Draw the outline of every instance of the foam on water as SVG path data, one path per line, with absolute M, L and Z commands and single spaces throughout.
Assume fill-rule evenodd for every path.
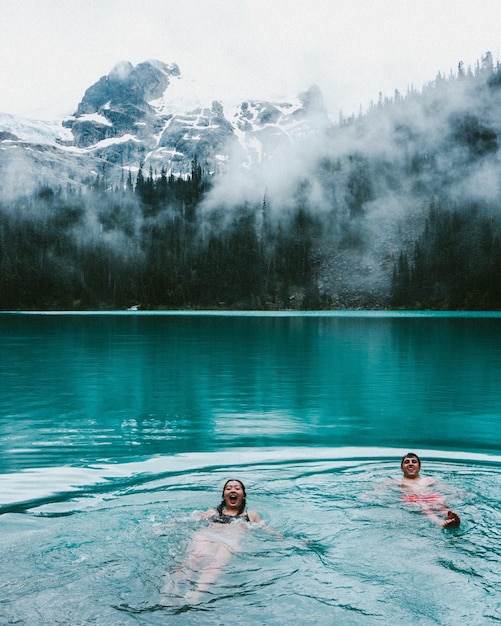
M 73 467 L 69 466 L 34 468 L 11 474 L 0 474 L 0 514 L 13 511 L 26 511 L 37 508 L 42 504 L 69 501 L 81 496 L 90 497 L 94 493 L 111 493 L 124 487 L 132 488 L 136 485 L 142 486 L 160 479 L 178 481 L 185 475 L 191 481 L 192 474 L 226 467 L 245 468 L 247 472 L 262 465 L 268 467 L 295 466 L 304 462 L 310 466 L 325 463 L 330 467 L 340 464 L 344 466 L 365 464 L 373 461 L 399 458 L 405 453 L 405 449 L 357 447 L 323 448 L 295 447 L 291 448 L 256 448 L 220 451 L 216 453 L 189 453 L 170 456 L 160 456 L 129 463 L 97 464 L 90 467 Z M 481 465 L 501 465 L 501 455 L 431 450 L 418 450 L 420 455 L 429 459 L 446 460 L 451 462 Z M 236 455 L 239 461 L 235 465 Z

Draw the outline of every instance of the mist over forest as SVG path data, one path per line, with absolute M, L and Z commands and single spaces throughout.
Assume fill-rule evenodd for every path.
M 208 171 L 199 155 L 194 154 L 190 174 L 181 178 L 167 173 L 166 168 L 140 167 L 112 184 L 98 173 L 84 186 L 36 184 L 34 191 L 13 195 L 12 180 L 2 182 L 0 205 L 0 308 L 4 310 L 49 310 L 122 309 L 136 305 L 142 309 L 201 308 L 268 309 L 301 309 L 376 308 L 500 310 L 501 304 L 501 67 L 488 52 L 473 68 L 459 67 L 447 77 L 440 74 L 420 89 L 380 97 L 365 111 L 330 124 L 319 118 L 311 131 L 293 142 L 284 143 L 256 164 L 245 166 L 237 159 L 229 162 L 223 175 Z M 15 173 L 29 178 L 30 171 Z

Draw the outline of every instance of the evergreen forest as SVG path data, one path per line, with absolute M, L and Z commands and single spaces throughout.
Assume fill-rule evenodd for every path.
M 219 178 L 205 171 L 194 154 L 190 176 L 179 177 L 141 168 L 119 184 L 108 185 L 98 177 L 89 187 L 54 188 L 40 183 L 34 193 L 0 199 L 0 309 L 5 310 L 110 310 L 137 307 L 143 309 L 289 309 L 380 308 L 455 310 L 501 310 L 501 164 L 499 153 L 501 126 L 501 70 L 488 54 L 476 68 L 465 70 L 460 63 L 457 73 L 446 78 L 440 75 L 421 91 L 379 99 L 365 114 L 344 119 L 326 131 L 318 150 L 308 152 L 308 163 L 297 174 L 291 158 L 280 163 L 285 176 L 295 178 L 286 200 L 271 189 L 257 188 L 255 198 L 231 204 L 214 201 L 213 191 L 222 184 Z
M 299 209 L 275 229 L 268 228 L 266 220 L 266 199 L 257 207 L 238 207 L 229 223 L 221 224 L 227 218 L 216 213 L 201 227 L 199 214 L 202 200 L 210 184 L 195 161 L 191 175 L 186 179 L 162 176 L 155 180 L 152 174 L 144 179 L 141 169 L 134 184 L 131 180 L 124 190 L 105 191 L 97 187 L 83 193 L 42 188 L 32 197 L 1 205 L 0 254 L 0 301 L 3 310 L 95 310 L 121 309 L 136 306 L 144 309 L 225 307 L 278 309 L 301 306 L 328 307 L 315 286 L 315 272 L 311 257 L 312 242 L 320 233 L 320 227 L 309 214 Z M 299 303 L 293 303 L 295 292 L 301 293 Z

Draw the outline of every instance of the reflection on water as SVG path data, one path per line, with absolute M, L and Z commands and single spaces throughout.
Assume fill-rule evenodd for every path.
M 0 346 L 7 358 L 0 363 L 1 394 L 0 399 L 0 469 L 6 471 L 62 463 L 81 464 L 185 452 L 218 450 L 239 446 L 327 445 L 336 446 L 415 446 L 469 451 L 498 450 L 501 397 L 501 317 L 451 316 L 267 316 L 129 315 L 0 315 Z

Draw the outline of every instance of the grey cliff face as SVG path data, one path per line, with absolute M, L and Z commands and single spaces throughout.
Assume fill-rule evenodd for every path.
M 220 168 L 230 147 L 237 144 L 233 128 L 224 116 L 222 104 L 214 100 L 210 107 L 197 108 L 185 114 L 174 115 L 166 121 L 158 143 L 156 154 L 150 156 L 150 161 L 154 164 L 167 163 L 167 169 L 174 170 L 178 169 L 179 173 L 186 174 L 191 170 L 191 162 L 195 157 L 205 169 L 216 172 L 220 172 Z
M 132 135 L 146 135 L 155 132 L 155 111 L 148 102 L 161 96 L 169 84 L 170 78 L 180 74 L 178 66 L 165 64 L 158 61 L 141 63 L 134 67 L 128 62 L 122 62 L 116 65 L 109 75 L 100 78 L 98 82 L 87 89 L 82 100 L 79 104 L 73 120 L 67 120 L 64 125 L 72 131 L 76 147 L 86 148 L 106 139 L 120 137 L 128 133 Z
M 111 112 L 136 111 L 138 115 L 152 114 L 154 109 L 147 103 L 161 96 L 169 84 L 171 76 L 179 76 L 180 72 L 177 64 L 169 65 L 156 61 L 142 62 L 135 67 L 128 62 L 122 62 L 116 65 L 108 76 L 101 77 L 99 81 L 87 89 L 82 100 L 77 108 L 76 117 L 93 113 L 102 113 L 105 117 Z

